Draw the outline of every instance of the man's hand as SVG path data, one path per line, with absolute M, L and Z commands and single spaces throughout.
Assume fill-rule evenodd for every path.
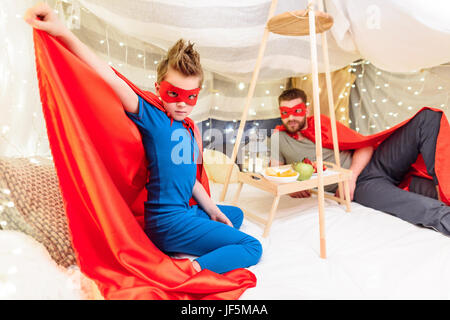
M 56 13 L 45 3 L 41 2 L 27 10 L 24 16 L 24 20 L 34 28 L 45 31 L 53 36 L 60 36 L 64 34 L 67 30 L 66 26 L 63 23 L 58 17 Z
M 350 178 L 349 185 L 350 197 L 350 201 L 353 201 L 355 188 L 356 188 L 356 179 L 352 178 L 351 180 Z M 334 196 L 339 197 L 339 189 L 337 189 Z
M 311 195 L 310 191 L 306 190 L 302 190 L 304 191 L 293 192 L 295 193 L 290 193 L 289 196 L 291 196 L 293 198 L 306 198 L 311 196 Z
M 230 226 L 231 227 L 233 227 L 233 225 L 226 215 L 217 208 L 212 214 L 208 213 L 211 219 L 211 220 L 223 223 Z

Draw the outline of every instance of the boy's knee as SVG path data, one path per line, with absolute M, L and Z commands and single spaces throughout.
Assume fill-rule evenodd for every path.
M 249 235 L 245 245 L 249 253 L 250 261 L 249 260 L 249 265 L 254 265 L 258 263 L 262 255 L 263 251 L 263 249 L 261 243 L 255 238 L 250 236 Z
M 239 229 L 243 222 L 244 217 L 244 213 L 243 212 L 239 207 L 233 206 L 221 206 L 220 208 L 223 212 L 233 224 L 234 228 Z
M 235 206 L 236 210 L 235 217 L 233 222 L 233 226 L 237 229 L 239 229 L 243 222 L 244 217 L 244 213 L 243 212 L 240 208 L 236 207 Z

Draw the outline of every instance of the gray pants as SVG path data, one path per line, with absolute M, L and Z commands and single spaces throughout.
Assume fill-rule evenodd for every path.
M 354 196 L 354 201 L 366 206 L 388 213 L 414 224 L 434 229 L 446 235 L 450 235 L 450 207 L 438 200 L 435 186 L 438 182 L 435 172 L 435 156 L 436 142 L 440 127 L 441 113 L 430 110 L 424 110 L 418 114 L 405 125 L 396 131 L 376 149 L 369 163 L 359 176 L 357 180 Z M 410 166 L 415 162 L 419 154 L 422 154 L 428 173 L 434 180 L 414 178 L 410 187 L 410 193 L 397 187 L 409 170 Z

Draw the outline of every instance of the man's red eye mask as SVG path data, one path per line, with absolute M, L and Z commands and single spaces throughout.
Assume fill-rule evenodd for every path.
M 279 107 L 281 116 L 283 119 L 287 118 L 291 115 L 296 116 L 305 116 L 306 114 L 307 107 L 306 106 L 303 102 L 292 107 L 288 107 L 282 106 Z

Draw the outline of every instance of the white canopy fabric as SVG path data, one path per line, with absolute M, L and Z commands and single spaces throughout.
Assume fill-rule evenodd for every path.
M 259 45 L 261 41 L 271 0 L 199 0 L 195 1 L 179 0 L 150 1 L 138 0 L 121 1 L 117 0 L 80 0 L 81 5 L 98 17 L 127 35 L 166 50 L 179 38 L 188 39 L 196 43 L 205 69 L 238 81 L 249 81 L 254 68 Z M 334 18 L 334 24 L 329 35 L 330 64 L 332 70 L 339 69 L 359 58 L 369 59 L 376 67 L 393 72 L 406 72 L 450 62 L 450 23 L 447 18 L 450 11 L 450 2 L 443 0 L 428 2 L 417 0 L 404 1 L 364 0 L 353 1 L 339 0 L 325 0 L 325 8 Z M 309 37 L 290 37 L 271 34 L 269 39 L 260 74 L 260 80 L 275 80 L 310 73 Z M 308 0 L 284 0 L 278 2 L 276 14 L 306 8 Z M 322 57 L 320 56 L 319 71 L 323 71 Z M 90 29 L 91 25 L 83 23 L 83 27 Z

